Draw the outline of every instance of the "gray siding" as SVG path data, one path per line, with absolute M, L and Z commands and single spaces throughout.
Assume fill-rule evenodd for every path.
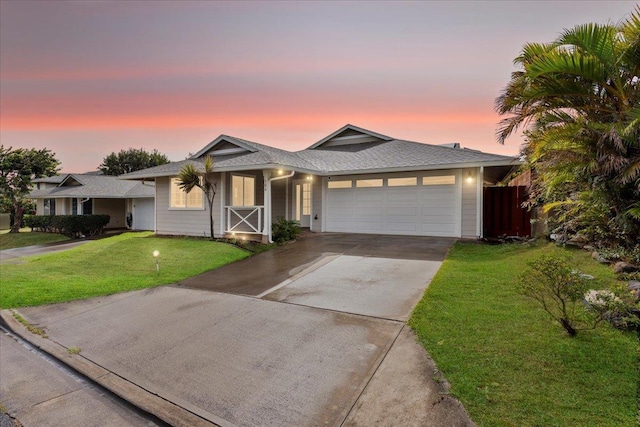
M 478 169 L 463 169 L 462 174 L 462 222 L 461 233 L 462 237 L 470 238 L 474 238 L 478 237 L 478 233 L 476 229 L 477 211 L 477 189 Z M 467 182 L 467 178 L 470 172 L 473 179 L 472 183 Z
M 205 208 L 201 210 L 170 209 L 170 177 L 160 177 L 156 179 L 156 234 L 173 235 L 209 236 L 209 216 L 207 204 L 205 196 Z M 217 232 L 220 219 L 220 197 L 214 198 L 214 230 Z M 220 178 L 219 174 L 215 174 L 219 182 Z
M 124 199 L 93 199 L 93 214 L 108 215 L 110 216 L 110 220 L 105 228 L 123 228 L 126 226 L 125 217 L 125 206 L 126 204 Z
M 291 180 L 287 179 L 280 179 L 282 180 L 273 181 L 271 186 L 272 204 L 272 223 L 276 223 L 278 217 L 286 217 L 287 205 L 286 207 L 287 197 L 287 183 Z

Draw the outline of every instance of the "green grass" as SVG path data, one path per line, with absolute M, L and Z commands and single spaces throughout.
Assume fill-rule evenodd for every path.
M 31 232 L 30 229 L 21 229 L 20 233 L 9 233 L 8 230 L 0 232 L 0 250 L 36 245 L 66 241 L 70 238 L 59 234 L 38 232 Z
M 2 265 L 0 277 L 0 308 L 11 308 L 61 302 L 173 283 L 183 279 L 246 257 L 251 254 L 232 245 L 194 238 L 160 238 L 148 233 L 129 233 L 90 242 L 67 251 L 26 258 L 24 263 Z M 155 249 L 159 251 L 160 274 L 156 274 L 156 265 L 152 253 Z
M 450 392 L 461 401 L 478 426 L 636 426 L 638 366 L 638 341 L 635 334 L 621 332 L 604 325 L 595 330 L 582 331 L 572 339 L 533 301 L 519 294 L 514 284 L 519 274 L 527 268 L 526 262 L 538 254 L 564 250 L 551 245 L 506 245 L 496 246 L 456 243 L 414 312 L 409 323 L 452 387 Z M 573 265 L 584 272 L 593 275 L 604 285 L 615 280 L 612 270 L 593 261 L 585 251 L 571 251 Z

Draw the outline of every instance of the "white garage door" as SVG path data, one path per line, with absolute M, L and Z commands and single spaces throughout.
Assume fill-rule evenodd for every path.
M 459 172 L 451 171 L 447 173 L 423 175 L 392 175 L 367 178 L 346 178 L 336 177 L 328 181 L 326 192 L 326 231 L 383 234 L 459 237 L 461 233 L 461 181 Z
M 133 230 L 154 230 L 155 207 L 154 198 L 139 198 L 137 199 L 133 199 Z

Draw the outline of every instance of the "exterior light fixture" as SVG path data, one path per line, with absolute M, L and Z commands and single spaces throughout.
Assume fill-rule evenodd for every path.
M 471 173 L 471 170 L 470 172 L 469 170 L 468 175 L 466 178 L 466 182 L 470 184 L 473 183 L 474 179 Z
M 159 275 L 159 257 L 160 253 L 158 250 L 154 250 L 152 254 L 156 261 L 156 267 L 157 275 Z
M 308 181 L 311 181 L 312 180 L 312 176 L 310 175 L 308 175 L 307 178 Z
M 283 174 L 283 170 L 282 169 L 278 169 L 277 173 L 279 174 L 277 175 L 282 175 Z

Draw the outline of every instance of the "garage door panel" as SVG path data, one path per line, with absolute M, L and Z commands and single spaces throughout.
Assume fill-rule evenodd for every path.
M 418 199 L 418 194 L 416 190 L 403 191 L 403 189 L 398 189 L 394 187 L 386 188 L 386 201 L 390 203 L 417 203 Z
M 421 210 L 417 207 L 386 207 L 385 211 L 387 218 L 391 219 L 396 218 L 418 218 L 418 212 Z
M 418 225 L 414 222 L 387 222 L 387 230 L 398 234 L 402 234 L 401 232 L 412 234 L 415 234 L 418 230 Z
M 460 210 L 459 183 L 455 185 L 420 185 L 408 187 L 381 187 L 371 188 L 327 189 L 326 231 L 332 231 L 411 235 L 421 235 L 451 237 L 459 235 Z

